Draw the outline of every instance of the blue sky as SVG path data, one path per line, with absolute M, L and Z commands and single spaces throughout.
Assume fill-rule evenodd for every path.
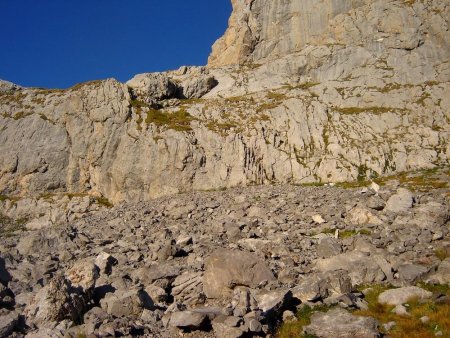
M 210 52 L 212 43 L 225 32 L 231 9 L 230 0 L 34 0 L 0 0 L 0 78 L 22 85 L 55 88 L 64 88 L 83 81 L 113 77 L 124 82 L 137 73 L 175 69 L 182 65 L 205 65 Z

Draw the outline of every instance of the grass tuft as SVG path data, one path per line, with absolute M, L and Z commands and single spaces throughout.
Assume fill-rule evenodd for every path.
M 327 312 L 330 308 L 329 306 L 323 305 L 312 308 L 307 305 L 303 305 L 298 311 L 296 315 L 298 321 L 287 322 L 282 324 L 277 331 L 276 338 L 314 338 L 310 335 L 303 334 L 303 328 L 311 323 L 311 316 L 316 312 Z

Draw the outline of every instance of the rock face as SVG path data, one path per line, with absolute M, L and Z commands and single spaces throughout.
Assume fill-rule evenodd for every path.
M 311 44 L 338 44 L 359 43 L 364 44 L 377 43 L 382 46 L 411 50 L 423 45 L 428 29 L 436 40 L 449 37 L 444 25 L 438 28 L 443 22 L 433 23 L 427 20 L 434 18 L 428 11 L 432 6 L 448 12 L 448 7 L 439 2 L 423 3 L 414 1 L 403 7 L 401 1 L 383 1 L 349 0 L 335 1 L 329 0 L 281 1 L 259 0 L 232 0 L 233 12 L 229 21 L 229 26 L 224 36 L 216 42 L 208 62 L 210 66 L 220 66 L 248 62 L 257 62 L 266 58 L 273 58 L 299 51 Z M 423 21 L 427 21 L 428 27 L 423 26 Z
M 214 46 L 208 67 L 185 67 L 169 72 L 137 75 L 125 84 L 112 79 L 81 84 L 66 90 L 49 90 L 24 88 L 2 81 L 0 95 L 0 192 L 4 195 L 29 194 L 39 195 L 43 192 L 85 193 L 99 197 L 103 196 L 114 202 L 143 200 L 184 191 L 217 189 L 251 184 L 331 182 L 370 178 L 377 176 L 447 164 L 450 156 L 448 114 L 450 103 L 448 96 L 450 73 L 447 64 L 449 57 L 449 5 L 442 1 L 398 1 L 330 0 L 312 1 L 233 0 L 233 12 L 227 32 Z M 55 223 L 50 219 L 63 217 L 58 212 L 29 226 L 35 228 Z M 4 213 L 14 214 L 13 203 L 0 207 Z
M 405 302 L 413 296 L 427 302 L 447 299 L 413 286 L 420 281 L 448 283 L 450 274 L 449 245 L 450 73 L 449 2 L 440 0 L 298 0 L 234 0 L 228 31 L 215 45 L 206 67 L 185 67 L 169 72 L 139 74 L 124 84 L 112 79 L 84 83 L 65 90 L 27 89 L 0 79 L 0 337 L 8 335 L 34 337 L 59 336 L 123 336 L 174 337 L 183 332 L 198 337 L 248 337 L 273 335 L 283 318 L 292 320 L 300 306 L 334 305 L 328 313 L 314 313 L 305 332 L 318 337 L 379 337 L 375 319 L 355 316 L 343 309 L 367 309 L 369 305 L 355 286 L 386 283 L 399 288 L 380 294 L 379 304 L 395 300 L 395 313 L 408 314 Z M 331 183 L 355 180 L 362 181 L 395 174 L 365 188 L 345 189 Z M 306 183 L 329 183 L 325 187 L 301 186 Z

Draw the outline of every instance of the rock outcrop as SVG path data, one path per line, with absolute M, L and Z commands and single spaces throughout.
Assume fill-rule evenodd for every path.
M 450 5 L 439 0 L 421 1 L 295 1 L 235 0 L 229 28 L 213 49 L 208 67 L 183 67 L 171 72 L 137 75 L 125 84 L 112 79 L 81 84 L 66 90 L 50 90 L 20 87 L 6 82 L 1 82 L 0 101 L 0 191 L 3 195 L 38 195 L 44 192 L 82 193 L 107 198 L 113 202 L 145 200 L 159 196 L 194 190 L 218 189 L 248 184 L 334 182 L 360 179 L 447 164 L 450 156 L 449 100 L 448 96 L 450 73 L 447 65 L 450 53 L 448 21 Z M 15 211 L 2 209 L 9 215 Z
M 377 337 L 390 332 L 396 322 L 378 322 L 370 316 L 396 305 L 386 318 L 419 319 L 408 315 L 418 306 L 434 311 L 449 300 L 448 286 L 433 285 L 450 283 L 449 236 L 450 83 L 449 2 L 438 0 L 282 0 L 234 0 L 228 31 L 214 46 L 207 67 L 185 67 L 169 72 L 139 74 L 124 84 L 112 79 L 84 83 L 65 90 L 25 88 L 0 79 L 0 337 L 154 336 L 159 337 L 249 337 L 274 336 L 282 321 L 297 321 L 297 310 L 311 317 L 310 323 L 292 334 L 303 333 L 320 337 Z M 445 328 L 436 316 L 432 321 L 435 336 L 442 335 Z
M 438 1 L 343 0 L 339 1 L 324 0 L 286 1 L 256 0 L 232 0 L 233 9 L 228 28 L 223 37 L 215 43 L 208 64 L 213 67 L 272 59 L 303 50 L 309 45 L 350 44 L 382 49 L 387 48 L 412 50 L 424 44 L 438 48 L 447 48 L 445 41 L 449 40 L 448 22 L 439 15 L 448 15 L 448 5 Z

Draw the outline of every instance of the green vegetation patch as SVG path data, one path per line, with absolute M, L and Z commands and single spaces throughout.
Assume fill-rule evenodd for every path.
M 168 129 L 172 129 L 178 131 L 191 131 L 192 129 L 191 125 L 190 125 L 192 121 L 196 120 L 193 116 L 188 113 L 184 107 L 175 112 L 167 112 L 160 110 L 154 109 L 150 109 L 147 113 L 145 120 L 145 123 L 149 124 L 153 124 L 159 127 L 163 127 Z
M 295 89 L 308 90 L 313 87 L 318 85 L 321 83 L 313 82 L 306 82 L 299 84 L 295 85 L 287 84 L 283 86 L 283 88 L 291 90 Z
M 358 181 L 344 182 L 337 182 L 335 186 L 347 189 L 365 187 L 369 186 L 372 181 L 382 186 L 386 185 L 390 181 L 396 180 L 403 186 L 411 191 L 420 192 L 428 192 L 437 189 L 443 189 L 448 188 L 448 184 L 450 176 L 450 172 L 444 167 L 438 167 L 431 169 L 426 169 L 409 172 L 404 172 L 393 175 L 373 178 L 372 180 L 364 180 L 363 176 L 358 176 Z
M 303 334 L 303 328 L 310 324 L 312 315 L 317 312 L 327 312 L 331 309 L 329 306 L 323 305 L 317 306 L 313 308 L 308 305 L 303 305 L 298 311 L 296 315 L 297 320 L 283 323 L 278 329 L 276 334 L 276 338 L 312 338 L 312 336 Z
M 349 115 L 359 114 L 364 113 L 381 114 L 391 112 L 395 112 L 399 110 L 400 109 L 395 108 L 385 107 L 343 107 L 341 108 L 335 108 L 335 112 L 336 111 L 342 114 Z
M 17 235 L 18 232 L 21 232 L 25 230 L 25 225 L 28 221 L 29 220 L 25 218 L 17 219 L 19 220 L 14 220 L 7 216 L 1 213 L 0 214 L 0 238 L 5 237 L 7 238 L 10 237 Z
M 363 235 L 371 235 L 371 231 L 367 229 L 360 229 L 358 230 L 347 230 L 339 231 L 339 238 L 343 238 L 341 239 L 352 237 L 358 235 L 358 234 Z
M 105 197 L 97 197 L 96 200 L 98 204 L 104 206 L 108 208 L 112 208 L 113 206 L 112 202 L 111 202 Z
M 440 248 L 436 248 L 434 252 L 436 257 L 440 260 L 442 261 L 449 257 L 450 256 L 448 250 L 446 248 L 442 247 Z

